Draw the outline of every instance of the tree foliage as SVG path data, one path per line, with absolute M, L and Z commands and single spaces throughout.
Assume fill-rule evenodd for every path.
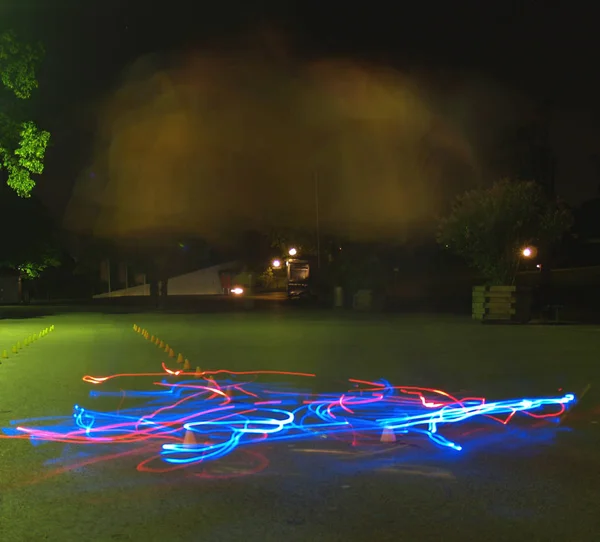
M 45 270 L 50 267 L 56 267 L 60 265 L 61 253 L 57 237 L 55 224 L 42 205 L 35 197 L 29 198 L 21 198 L 6 186 L 0 186 L 0 231 L 3 231 L 0 255 L 0 268 L 7 268 L 19 271 L 26 278 L 36 278 Z
M 317 254 L 317 250 L 316 233 L 314 232 L 299 229 L 281 228 L 272 228 L 269 235 L 270 239 L 271 247 L 279 252 L 283 256 L 287 256 L 288 252 L 290 248 L 295 248 L 298 252 L 299 257 L 313 256 Z M 324 244 L 326 242 L 323 237 L 320 241 Z
M 379 289 L 386 283 L 386 275 L 380 247 L 372 243 L 358 243 L 346 242 L 336 251 L 332 251 L 333 255 L 331 263 L 331 278 L 337 285 L 342 286 L 352 293 L 362 289 Z
M 438 242 L 466 260 L 468 264 L 479 271 L 490 284 L 500 285 L 513 283 L 522 248 L 528 245 L 537 246 L 541 251 L 548 250 L 553 243 L 559 240 L 572 224 L 572 217 L 570 211 L 559 203 L 547 199 L 541 187 L 536 182 L 501 180 L 489 188 L 469 191 L 456 198 L 449 215 L 440 221 L 437 238 Z
M 21 197 L 29 197 L 35 184 L 31 174 L 42 174 L 44 166 L 43 160 L 50 137 L 49 133 L 38 128 L 34 122 L 21 119 L 19 103 L 30 98 L 33 91 L 37 88 L 36 69 L 43 56 L 43 48 L 39 45 L 33 45 L 20 42 L 12 31 L 0 34 L 0 80 L 2 84 L 0 88 L 0 169 L 4 168 L 8 174 L 7 184 Z

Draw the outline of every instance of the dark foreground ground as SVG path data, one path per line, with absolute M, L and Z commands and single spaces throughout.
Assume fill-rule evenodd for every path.
M 465 446 L 460 454 L 434 448 L 426 441 L 413 438 L 386 445 L 376 442 L 355 448 L 323 438 L 318 441 L 257 447 L 255 455 L 239 452 L 202 470 L 162 474 L 137 473 L 141 451 L 99 462 L 56 463 L 79 452 L 56 443 L 35 447 L 25 440 L 0 439 L 0 541 L 7 541 L 262 541 L 314 541 L 431 540 L 584 541 L 598 539 L 600 532 L 600 414 L 595 385 L 562 426 L 524 422 L 511 426 L 471 425 L 451 435 Z M 161 337 L 203 369 L 317 371 L 321 384 L 335 386 L 348 377 L 371 379 L 385 377 L 396 384 L 437 386 L 450 391 L 476 392 L 493 398 L 581 391 L 587 384 L 599 382 L 600 327 L 568 326 L 482 326 L 465 319 L 450 318 L 336 315 L 329 313 L 293 313 L 285 312 L 194 315 L 127 314 L 113 315 L 75 313 L 0 321 L 0 350 L 54 323 L 55 331 L 0 364 L 0 428 L 15 419 L 71 414 L 73 404 L 88 405 L 90 385 L 80 381 L 83 374 L 102 375 L 123 372 L 155 371 L 166 357 L 130 329 L 135 322 Z

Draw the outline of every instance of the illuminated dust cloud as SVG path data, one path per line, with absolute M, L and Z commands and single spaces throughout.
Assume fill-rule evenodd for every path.
M 512 118 L 513 102 L 482 82 L 460 82 L 439 91 L 435 81 L 416 75 L 409 76 L 390 68 L 341 59 L 297 60 L 291 55 L 266 55 L 256 51 L 214 50 L 167 58 L 147 57 L 138 60 L 123 77 L 122 83 L 99 110 L 95 151 L 89 167 L 79 176 L 64 218 L 69 230 L 118 239 L 154 234 L 203 237 L 209 240 L 221 240 L 240 230 L 270 227 L 314 227 L 315 182 L 318 186 L 320 220 L 323 231 L 364 239 L 397 236 L 408 228 L 434 219 L 450 195 L 478 184 L 487 175 L 484 166 L 495 135 Z

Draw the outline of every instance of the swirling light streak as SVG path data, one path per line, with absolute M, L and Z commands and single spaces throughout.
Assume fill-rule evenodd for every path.
M 181 371 L 172 371 L 163 365 L 163 373 L 127 373 L 102 377 L 85 376 L 83 380 L 96 386 L 121 378 L 164 378 L 153 383 L 154 389 L 139 391 L 90 390 L 90 397 L 120 397 L 121 403 L 117 412 L 99 412 L 75 405 L 69 425 L 64 417 L 32 419 L 28 422 L 59 422 L 57 426 L 40 428 L 26 427 L 24 421 L 13 422 L 17 428 L 4 430 L 8 437 L 30 438 L 35 443 L 52 441 L 79 444 L 117 444 L 146 443 L 160 446 L 160 458 L 175 469 L 188 465 L 217 460 L 231 454 L 238 449 L 266 441 L 273 442 L 327 437 L 348 438 L 355 445 L 359 436 L 372 440 L 386 430 L 396 433 L 422 435 L 437 445 L 459 451 L 463 447 L 440 434 L 440 427 L 461 423 L 476 417 L 487 417 L 505 424 L 519 412 L 537 419 L 560 416 L 575 399 L 573 393 L 557 397 L 527 398 L 488 402 L 483 398 L 458 398 L 441 390 L 418 387 L 393 386 L 387 381 L 374 382 L 350 379 L 351 388 L 341 393 L 313 394 L 309 391 L 296 390 L 272 383 L 260 383 L 260 377 L 273 375 L 306 379 L 316 375 L 309 373 L 268 371 L 236 372 L 223 370 L 185 373 Z M 151 468 L 149 458 L 138 464 L 138 470 L 164 472 L 168 468 Z M 125 409 L 120 408 L 125 400 L 144 401 L 141 405 Z M 186 433 L 193 435 L 195 442 L 183 441 Z M 214 380 L 227 375 L 227 379 Z

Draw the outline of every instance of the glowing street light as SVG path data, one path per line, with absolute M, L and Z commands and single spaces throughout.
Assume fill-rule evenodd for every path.
M 272 266 L 274 268 L 280 268 L 281 266 L 281 261 L 279 259 L 275 259 L 274 261 L 273 259 Z
M 292 247 L 293 248 L 290 248 L 288 253 L 289 253 L 290 256 L 295 256 L 297 253 L 297 249 Z
M 526 247 L 522 249 L 521 254 L 522 256 L 526 258 L 532 258 L 530 257 L 534 256 L 534 248 L 530 247 Z

